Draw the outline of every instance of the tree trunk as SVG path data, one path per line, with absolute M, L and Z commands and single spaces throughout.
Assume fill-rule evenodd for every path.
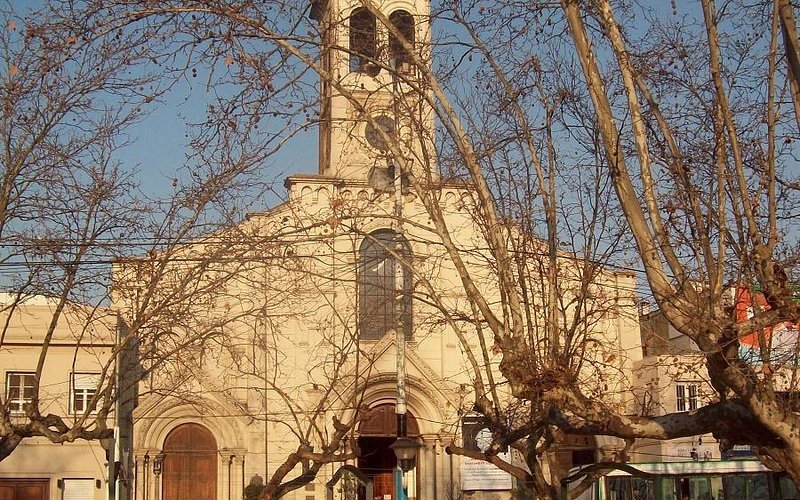
M 800 42 L 798 42 L 798 36 L 793 8 L 790 0 L 775 0 L 777 3 L 787 62 L 787 72 L 789 77 L 791 89 L 791 93 L 798 129 L 800 132 Z
M 13 434 L 9 436 L 0 437 L 0 463 L 11 454 L 21 442 L 22 438 L 16 434 Z

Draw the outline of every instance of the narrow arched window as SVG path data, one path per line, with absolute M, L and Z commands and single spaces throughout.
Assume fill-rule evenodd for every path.
M 408 339 L 412 337 L 412 274 L 409 267 L 411 255 L 407 243 L 392 230 L 380 230 L 372 233 L 365 238 L 359 249 L 358 281 L 359 297 L 358 309 L 359 315 L 359 335 L 362 340 L 379 340 L 391 329 L 401 329 Z
M 376 45 L 376 20 L 374 15 L 365 8 L 360 8 L 353 11 L 350 17 L 350 30 L 349 34 L 350 52 L 350 70 L 357 72 L 371 72 L 372 69 L 379 67 L 374 63 L 377 54 Z
M 398 72 L 405 73 L 410 73 L 413 68 L 410 51 L 403 46 L 402 39 L 412 48 L 415 42 L 415 37 L 414 20 L 412 15 L 406 11 L 402 10 L 397 10 L 388 17 L 392 27 L 390 31 L 389 44 L 392 65 Z

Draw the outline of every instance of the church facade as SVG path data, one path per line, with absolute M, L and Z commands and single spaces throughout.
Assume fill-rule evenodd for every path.
M 286 202 L 264 213 L 253 213 L 235 227 L 185 245 L 181 258 L 208 259 L 209 273 L 195 280 L 182 280 L 179 265 L 174 269 L 175 283 L 207 292 L 203 300 L 178 306 L 152 338 L 176 345 L 172 356 L 157 362 L 141 357 L 149 376 L 141 383 L 134 418 L 130 489 L 137 500 L 239 499 L 276 477 L 286 482 L 312 474 L 314 479 L 284 497 L 298 499 L 325 498 L 327 482 L 344 463 L 355 466 L 372 480 L 374 498 L 395 498 L 395 457 L 390 447 L 401 431 L 420 445 L 413 468 L 407 475 L 408 496 L 427 500 L 454 499 L 466 494 L 495 498 L 510 497 L 511 479 L 496 485 L 476 479 L 464 491 L 462 459 L 443 452 L 448 443 L 464 444 L 463 425 L 471 410 L 471 371 L 466 346 L 481 349 L 477 334 L 459 328 L 471 314 L 460 275 L 432 218 L 446 220 L 450 242 L 462 251 L 462 261 L 480 292 L 494 304 L 501 303 L 483 233 L 474 216 L 476 203 L 469 185 L 439 180 L 433 148 L 434 120 L 423 88 L 415 83 L 420 61 L 428 61 L 429 2 L 421 0 L 382 1 L 379 12 L 370 11 L 356 0 L 315 1 L 311 14 L 323 33 L 321 116 L 318 173 L 288 177 Z M 620 386 L 630 386 L 631 365 L 641 354 L 632 275 L 607 271 L 604 285 L 617 295 L 624 311 L 604 320 L 604 334 L 618 352 L 613 370 Z M 116 269 L 116 307 L 124 321 L 136 322 L 136 273 L 128 263 Z M 568 470 L 574 456 L 597 460 L 611 443 L 577 439 L 551 460 Z M 420 188 L 436 195 L 436 214 L 419 194 Z M 501 357 L 483 346 L 495 374 Z

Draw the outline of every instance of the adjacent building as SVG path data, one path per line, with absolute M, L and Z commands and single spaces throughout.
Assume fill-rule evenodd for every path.
M 694 411 L 720 398 L 710 381 L 705 364 L 705 356 L 691 339 L 671 326 L 659 310 L 650 311 L 648 305 L 643 304 L 640 320 L 644 358 L 634 364 L 636 412 L 643 415 L 657 416 L 669 413 Z M 770 368 L 764 375 L 771 377 L 777 391 L 786 391 L 791 383 L 798 342 L 798 326 L 782 322 L 760 332 L 753 332 L 738 339 L 740 359 L 757 366 L 764 365 Z M 664 441 L 638 440 L 635 448 L 634 461 L 643 462 L 691 460 L 715 460 L 727 458 L 757 458 L 748 446 L 737 447 L 721 456 L 718 441 L 710 434 Z M 743 322 L 752 317 L 754 308 L 769 308 L 766 300 L 757 290 L 752 291 L 746 287 L 733 285 L 726 290 L 727 306 L 736 322 Z M 761 352 L 769 352 L 769 363 L 764 363 Z
M 6 415 L 10 421 L 25 420 L 24 407 L 34 396 L 34 383 L 38 372 L 40 377 L 38 395 L 42 414 L 52 413 L 63 416 L 69 425 L 76 419 L 94 416 L 92 399 L 105 384 L 101 373 L 113 366 L 116 346 L 116 315 L 110 311 L 69 304 L 63 310 L 56 325 L 52 325 L 56 308 L 56 300 L 39 296 L 29 297 L 20 301 L 14 296 L 0 293 L 0 323 L 3 327 L 0 345 L 0 366 Z M 102 444 L 112 450 L 113 442 L 81 441 L 54 444 L 45 438 L 27 438 L 22 441 L 10 456 L 0 463 L 0 498 L 16 500 L 105 500 L 115 485 L 108 477 L 108 455 Z M 53 328 L 46 355 L 42 349 L 45 336 Z M 114 428 L 114 415 L 108 418 L 109 427 Z M 43 356 L 42 369 L 37 368 Z

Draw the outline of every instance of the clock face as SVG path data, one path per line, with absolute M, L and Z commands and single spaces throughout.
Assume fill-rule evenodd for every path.
M 377 126 L 385 133 L 390 136 L 393 136 L 395 132 L 395 123 L 394 119 L 386 115 L 381 115 L 374 118 L 375 125 L 371 122 L 367 123 L 365 131 L 365 137 L 368 143 L 373 147 L 381 151 L 387 151 L 389 146 L 378 131 Z

